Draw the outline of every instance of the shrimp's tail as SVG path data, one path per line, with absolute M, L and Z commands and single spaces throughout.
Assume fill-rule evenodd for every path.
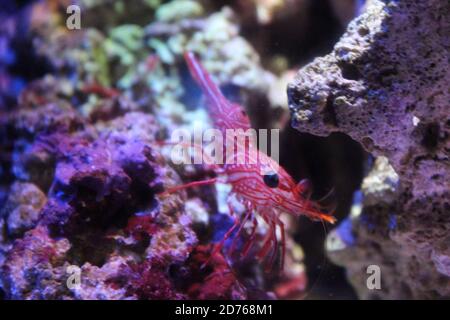
M 209 74 L 200 62 L 198 61 L 193 52 L 188 51 L 184 53 L 184 57 L 189 69 L 191 75 L 200 87 L 204 93 L 211 102 L 213 104 L 212 108 L 221 108 L 225 100 L 225 98 L 222 94 L 218 86 L 214 83 Z

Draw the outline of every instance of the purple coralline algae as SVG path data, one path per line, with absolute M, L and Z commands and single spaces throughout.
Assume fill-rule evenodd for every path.
M 151 268 L 161 279 L 165 273 L 166 282 L 170 283 L 166 268 L 161 269 L 161 260 L 179 264 L 186 260 L 197 239 L 190 226 L 191 221 L 182 208 L 180 200 L 177 196 L 161 205 L 155 196 L 170 179 L 176 179 L 176 174 L 170 172 L 164 161 L 150 146 L 158 128 L 152 116 L 140 113 L 129 113 L 95 127 L 77 114 L 51 103 L 46 105 L 30 108 L 19 105 L 20 111 L 8 114 L 3 118 L 10 155 L 11 168 L 21 168 L 13 171 L 22 182 L 15 182 L 11 187 L 2 211 L 3 231 L 7 235 L 2 241 L 4 263 L 1 268 L 1 281 L 6 297 L 21 299 L 33 299 L 78 298 L 82 299 L 171 298 L 182 296 L 175 289 L 145 288 L 146 295 L 114 286 L 114 279 L 129 269 L 136 273 L 140 270 L 145 274 Z M 66 271 L 70 264 L 79 266 L 82 274 L 81 287 L 70 290 L 65 284 L 69 275 Z M 41 167 L 46 169 L 45 179 L 38 175 Z M 131 281 L 136 278 L 131 271 L 127 273 Z M 144 277 L 141 285 L 146 286 Z
M 448 81 L 450 74 L 448 55 L 450 47 L 450 3 L 445 0 L 417 1 L 374 1 L 367 2 L 364 12 L 350 23 L 346 32 L 328 55 L 317 58 L 298 72 L 296 79 L 289 84 L 288 91 L 293 126 L 299 130 L 322 136 L 335 132 L 345 133 L 358 142 L 377 159 L 362 185 L 363 199 L 361 204 L 355 203 L 350 218 L 352 222 L 351 231 L 355 239 L 354 243 L 346 240 L 338 229 L 329 236 L 328 247 L 329 255 L 333 261 L 347 269 L 347 275 L 361 298 L 450 298 L 449 260 L 450 200 L 449 98 Z M 369 265 L 378 265 L 381 271 L 381 288 L 371 291 L 366 284 Z

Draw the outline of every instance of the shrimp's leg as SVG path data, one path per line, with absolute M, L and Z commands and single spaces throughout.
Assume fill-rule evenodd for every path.
M 226 232 L 223 238 L 219 244 L 214 251 L 214 253 L 216 253 L 222 249 L 224 245 L 226 240 L 229 239 L 235 229 L 239 226 L 240 222 L 239 218 L 235 213 L 234 209 L 231 204 L 232 203 L 228 202 L 229 211 L 231 216 L 234 217 L 234 223 L 232 227 Z
M 208 261 L 204 262 L 201 268 L 204 268 L 217 253 L 221 251 L 227 239 L 229 239 L 232 234 L 237 227 L 239 226 L 240 222 L 239 218 L 237 216 L 234 212 L 232 205 L 228 202 L 229 211 L 231 216 L 234 217 L 234 223 L 228 230 L 225 234 L 221 241 L 215 246 L 210 256 L 207 260 Z
M 240 232 L 241 234 L 242 229 L 247 221 L 251 216 L 252 218 L 253 208 L 253 207 L 251 203 L 249 202 L 244 202 L 246 212 L 247 212 L 242 221 L 242 223 L 240 227 L 233 240 L 233 242 L 231 245 L 229 254 L 232 254 L 236 245 L 236 243 L 239 238 Z
M 237 241 L 242 230 L 245 224 L 252 214 L 252 211 L 249 211 L 245 216 L 235 236 L 234 237 L 232 244 L 230 248 L 229 253 L 231 255 L 233 253 L 237 243 Z
M 253 215 L 252 220 L 252 224 L 253 222 L 252 229 L 252 230 L 249 238 L 242 252 L 241 257 L 246 257 L 250 251 L 250 250 L 254 244 L 256 238 L 256 234 L 258 223 L 257 219 Z
M 271 250 L 273 250 L 268 263 L 265 269 L 267 271 L 271 269 L 272 267 L 278 251 L 277 248 L 278 240 L 277 242 L 276 229 L 277 223 L 276 218 L 277 220 L 276 214 L 273 210 L 267 209 L 261 212 L 261 217 L 264 219 L 268 226 L 269 230 L 262 247 L 257 254 L 258 259 L 264 259 L 268 255 Z
M 274 262 L 276 258 L 278 251 L 278 243 L 276 233 L 276 228 L 277 224 L 273 221 L 271 223 L 271 235 L 272 251 L 269 262 L 266 267 L 265 270 L 268 271 L 272 270 Z
M 163 192 L 160 194 L 163 196 L 176 192 L 180 190 L 189 188 L 194 187 L 208 185 L 213 184 L 217 182 L 218 178 L 213 178 L 209 179 L 200 181 L 196 181 L 181 185 L 173 187 L 167 189 Z
M 257 252 L 257 257 L 260 259 L 262 259 L 267 256 L 268 252 L 270 251 L 273 240 L 272 227 L 273 229 L 273 227 L 269 221 L 268 223 L 269 229 L 270 229 L 268 234 L 265 239 L 262 247 L 258 253 Z
M 277 219 L 277 224 L 279 225 L 281 234 L 281 270 L 285 269 L 284 268 L 284 263 L 286 251 L 286 242 L 285 233 L 285 229 L 283 221 L 282 222 L 278 216 Z
M 284 224 L 279 217 L 280 216 L 275 216 L 275 218 L 273 222 L 273 227 L 272 229 L 274 241 L 274 252 L 272 253 L 270 261 L 269 266 L 272 266 L 278 252 L 278 247 L 279 243 L 278 239 L 276 235 L 276 228 L 278 225 L 281 235 L 281 242 L 280 263 L 280 270 L 281 272 L 284 268 L 284 263 L 286 251 L 286 244 L 285 231 Z

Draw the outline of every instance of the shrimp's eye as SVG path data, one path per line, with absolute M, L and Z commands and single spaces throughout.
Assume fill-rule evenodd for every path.
M 273 188 L 277 188 L 279 184 L 279 178 L 277 174 L 275 173 L 271 173 L 269 174 L 265 174 L 263 177 L 264 182 L 268 187 Z

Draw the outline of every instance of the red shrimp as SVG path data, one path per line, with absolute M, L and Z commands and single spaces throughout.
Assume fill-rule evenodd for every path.
M 233 155 L 234 161 L 215 166 L 217 174 L 225 176 L 224 182 L 232 185 L 232 191 L 245 207 L 246 211 L 243 216 L 242 220 L 236 218 L 235 223 L 228 231 L 221 242 L 215 249 L 220 251 L 224 243 L 238 227 L 231 248 L 232 252 L 236 240 L 246 222 L 251 220 L 253 224 L 249 238 L 242 251 L 243 257 L 248 254 L 256 239 L 257 221 L 255 217 L 255 213 L 259 214 L 264 220 L 268 227 L 268 232 L 257 255 L 258 258 L 263 259 L 272 251 L 268 265 L 271 266 L 276 256 L 278 244 L 276 233 L 279 227 L 281 238 L 281 265 L 283 266 L 285 251 L 285 234 L 284 225 L 280 218 L 280 213 L 286 213 L 296 217 L 304 215 L 313 220 L 324 221 L 331 223 L 335 223 L 335 218 L 325 213 L 316 202 L 310 201 L 305 194 L 308 190 L 308 183 L 301 181 L 297 185 L 291 176 L 275 161 L 252 145 L 247 145 L 247 148 L 236 148 Z M 185 57 L 193 77 L 201 87 L 209 102 L 209 113 L 213 118 L 213 122 L 223 132 L 227 129 L 245 129 L 250 128 L 250 123 L 239 105 L 229 102 L 222 94 L 219 89 L 212 81 L 208 74 L 192 53 L 186 53 Z M 163 194 L 167 194 L 187 188 L 215 183 L 220 179 L 215 178 L 202 181 L 196 181 L 167 189 Z M 234 217 L 233 207 L 229 204 L 230 212 Z M 246 161 L 237 161 L 240 157 Z

